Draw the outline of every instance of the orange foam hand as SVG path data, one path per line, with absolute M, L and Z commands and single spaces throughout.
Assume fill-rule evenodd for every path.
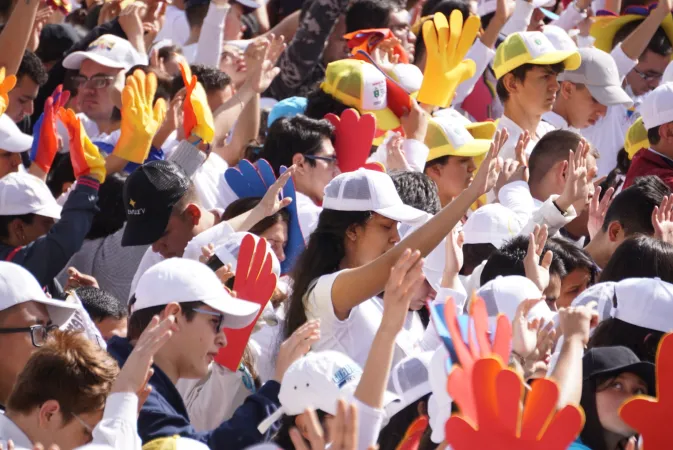
M 673 372 L 673 334 L 668 333 L 661 341 L 657 352 L 656 363 L 656 387 L 657 397 L 640 395 L 624 403 L 620 410 L 620 417 L 641 435 L 643 440 L 643 449 L 650 450 L 671 449 L 670 424 L 669 420 L 673 415 L 673 388 L 670 382 Z
M 278 280 L 277 276 L 273 271 L 273 261 L 267 241 L 263 238 L 256 239 L 251 235 L 246 235 L 242 241 L 237 263 L 234 285 L 234 289 L 237 298 L 260 304 L 260 309 L 255 321 L 245 328 L 235 330 L 226 328 L 227 346 L 221 349 L 215 359 L 217 363 L 233 371 L 237 370 L 248 342 L 256 323 L 273 294 Z
M 328 114 L 324 117 L 335 127 L 335 150 L 338 162 L 339 168 L 342 173 L 354 171 L 364 166 L 370 154 L 376 131 L 376 120 L 374 116 L 370 114 L 365 114 L 361 116 L 357 110 L 353 109 L 348 109 L 342 112 L 341 117 L 332 114 Z
M 417 450 L 424 433 L 428 426 L 429 422 L 428 416 L 422 415 L 412 422 L 401 441 L 396 448 L 396 450 Z
M 504 362 L 509 361 L 510 345 L 512 334 L 511 325 L 505 315 L 499 315 L 497 319 L 497 326 L 492 345 L 489 339 L 488 326 L 488 315 L 484 301 L 479 297 L 473 297 L 470 308 L 471 321 L 468 330 L 468 346 L 464 341 L 456 314 L 456 308 L 452 298 L 448 299 L 444 308 L 445 321 L 455 349 L 459 364 L 454 365 L 449 375 L 447 391 L 458 405 L 463 416 L 472 423 L 476 423 L 477 415 L 477 408 L 473 391 L 473 373 L 475 362 L 484 357 L 495 357 Z
M 475 362 L 472 373 L 473 385 L 478 387 L 473 392 L 476 402 L 478 422 L 474 423 L 460 415 L 454 415 L 446 422 L 445 431 L 446 441 L 453 450 L 491 449 L 508 450 L 565 450 L 578 437 L 584 422 L 584 414 L 579 407 L 569 405 L 557 412 L 558 388 L 552 380 L 540 379 L 534 383 L 523 407 L 521 401 L 524 388 L 523 382 L 518 374 L 511 369 L 505 367 L 499 358 L 487 357 Z

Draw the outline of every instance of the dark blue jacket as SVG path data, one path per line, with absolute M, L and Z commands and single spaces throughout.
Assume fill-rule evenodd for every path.
M 138 433 L 144 445 L 155 439 L 177 435 L 197 440 L 204 443 L 214 450 L 226 449 L 230 450 L 243 449 L 270 439 L 272 430 L 263 435 L 256 429 L 259 424 L 279 407 L 278 395 L 280 386 L 276 381 L 269 381 L 255 394 L 248 396 L 244 403 L 235 412 L 232 418 L 224 422 L 215 430 L 204 432 L 197 432 L 191 424 L 186 407 L 174 384 L 162 370 L 154 365 L 154 373 L 150 380 L 152 391 L 141 409 L 138 420 Z M 113 337 L 107 344 L 108 351 L 118 362 L 121 368 L 133 349 L 126 338 Z

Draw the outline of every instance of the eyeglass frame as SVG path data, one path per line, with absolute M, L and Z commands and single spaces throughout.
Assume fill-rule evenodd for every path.
M 78 415 L 73 412 L 69 413 L 85 428 L 88 433 L 92 436 L 94 428 L 89 424 L 86 422 Z
M 219 322 L 217 326 L 217 333 L 222 332 L 225 317 L 224 313 L 211 311 L 199 308 L 192 308 L 191 311 L 215 317 L 219 317 Z
M 77 89 L 86 88 L 89 83 L 93 81 L 97 81 L 101 80 L 107 83 L 103 86 L 99 87 L 91 87 L 91 89 L 103 89 L 109 87 L 114 81 L 115 77 L 111 75 L 99 74 L 94 75 L 89 78 L 81 74 L 77 74 L 71 78 Z
M 60 327 L 57 325 L 47 325 L 37 324 L 28 327 L 10 328 L 0 328 L 0 334 L 11 334 L 16 333 L 29 332 L 31 336 L 32 345 L 37 348 L 42 347 L 48 338 L 51 333 Z M 39 345 L 36 344 L 34 332 L 39 329 L 45 329 L 46 334 L 45 342 Z
M 304 158 L 315 161 L 318 160 L 326 162 L 330 164 L 338 165 L 338 158 L 336 155 L 332 156 L 328 156 L 308 155 L 304 155 L 303 154 Z
M 643 72 L 634 67 L 633 70 L 643 81 L 648 82 L 656 80 L 661 80 L 665 74 L 661 73 L 663 74 L 650 75 Z

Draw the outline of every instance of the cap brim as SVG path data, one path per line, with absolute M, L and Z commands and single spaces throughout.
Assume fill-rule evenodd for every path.
M 262 5 L 263 4 L 259 1 L 249 0 L 235 0 L 236 2 L 248 7 L 256 9 L 261 7 Z
M 2 139 L 0 139 L 0 149 L 4 150 L 11 153 L 20 153 L 31 149 L 33 142 L 33 137 L 22 132 L 9 116 L 3 113 L 0 117 L 0 125 L 4 130 Z
M 425 220 L 426 213 L 422 211 L 405 204 L 399 204 L 385 208 L 374 210 L 374 212 L 392 220 L 404 223 L 414 223 L 420 221 Z
M 543 7 L 539 7 L 538 9 L 548 18 L 552 20 L 558 20 L 560 16 L 557 14 Z
M 45 205 L 40 209 L 34 211 L 34 214 L 40 216 L 52 218 L 58 220 L 61 218 L 62 207 L 54 200 Z
M 605 106 L 623 105 L 627 107 L 632 106 L 633 101 L 629 95 L 619 86 L 604 86 L 586 85 L 592 96 L 600 103 Z
M 78 51 L 72 53 L 65 58 L 62 63 L 64 68 L 74 70 L 79 70 L 83 62 L 88 59 L 96 63 L 109 68 L 125 69 L 128 67 L 124 63 L 89 52 L 83 51 Z
M 452 148 L 450 145 L 443 145 L 430 150 L 427 160 L 430 161 L 445 156 L 474 157 L 480 156 L 486 154 L 490 148 L 491 142 L 490 140 L 480 139 L 475 139 L 467 143 L 457 149 Z
M 481 139 L 492 140 L 497 128 L 496 122 L 490 121 L 483 122 L 479 122 L 471 123 L 464 126 L 470 134 L 476 139 Z
M 141 218 L 137 216 L 127 216 L 127 220 L 123 234 L 121 243 L 122 247 L 148 245 L 152 244 L 161 238 L 168 224 L 172 210 L 172 205 L 163 212 L 153 212 Z
M 256 303 L 251 302 L 230 297 L 226 298 L 220 297 L 204 300 L 202 300 L 205 304 L 224 314 L 223 328 L 236 329 L 241 329 L 246 327 L 254 322 L 260 309 L 260 305 Z
M 528 63 L 538 65 L 550 65 L 563 62 L 565 70 L 575 70 L 579 68 L 581 64 L 581 54 L 577 51 L 554 51 L 543 55 L 528 62 Z
M 611 375 L 618 375 L 622 373 L 632 373 L 640 377 L 648 386 L 648 395 L 654 395 L 656 391 L 656 373 L 654 364 L 645 361 L 641 361 L 635 363 L 599 372 L 591 373 L 590 378 L 598 376 L 604 377 Z
M 376 123 L 377 129 L 385 131 L 394 130 L 400 127 L 401 123 L 399 119 L 392 110 L 386 107 L 386 108 L 380 110 L 364 111 L 363 114 L 368 113 L 373 114 L 376 118 Z
M 45 294 L 45 297 L 41 299 L 32 299 L 36 302 L 45 305 L 49 314 L 49 316 L 52 322 L 59 327 L 66 323 L 75 313 L 79 306 L 77 303 L 70 303 L 60 300 L 55 300 L 47 298 Z

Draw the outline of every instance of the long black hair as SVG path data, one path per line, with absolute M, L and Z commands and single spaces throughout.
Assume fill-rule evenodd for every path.
M 659 278 L 669 283 L 673 282 L 673 245 L 652 237 L 644 235 L 637 235 L 622 242 L 616 250 L 601 273 L 601 282 L 610 281 L 617 282 L 627 278 Z
M 288 303 L 284 329 L 284 335 L 286 339 L 307 320 L 304 302 L 304 297 L 308 290 L 311 283 L 321 276 L 338 271 L 341 262 L 345 256 L 345 246 L 346 232 L 354 226 L 363 225 L 372 217 L 372 211 L 342 211 L 323 209 L 319 217 L 317 228 L 312 234 L 306 247 L 298 259 L 294 267 L 292 277 L 293 281 L 293 290 Z
M 609 318 L 599 323 L 592 335 L 588 343 L 588 348 L 612 346 L 623 346 L 629 348 L 637 355 L 640 360 L 654 363 L 656 359 L 656 354 L 659 343 L 665 333 L 636 325 L 631 324 L 616 318 Z

